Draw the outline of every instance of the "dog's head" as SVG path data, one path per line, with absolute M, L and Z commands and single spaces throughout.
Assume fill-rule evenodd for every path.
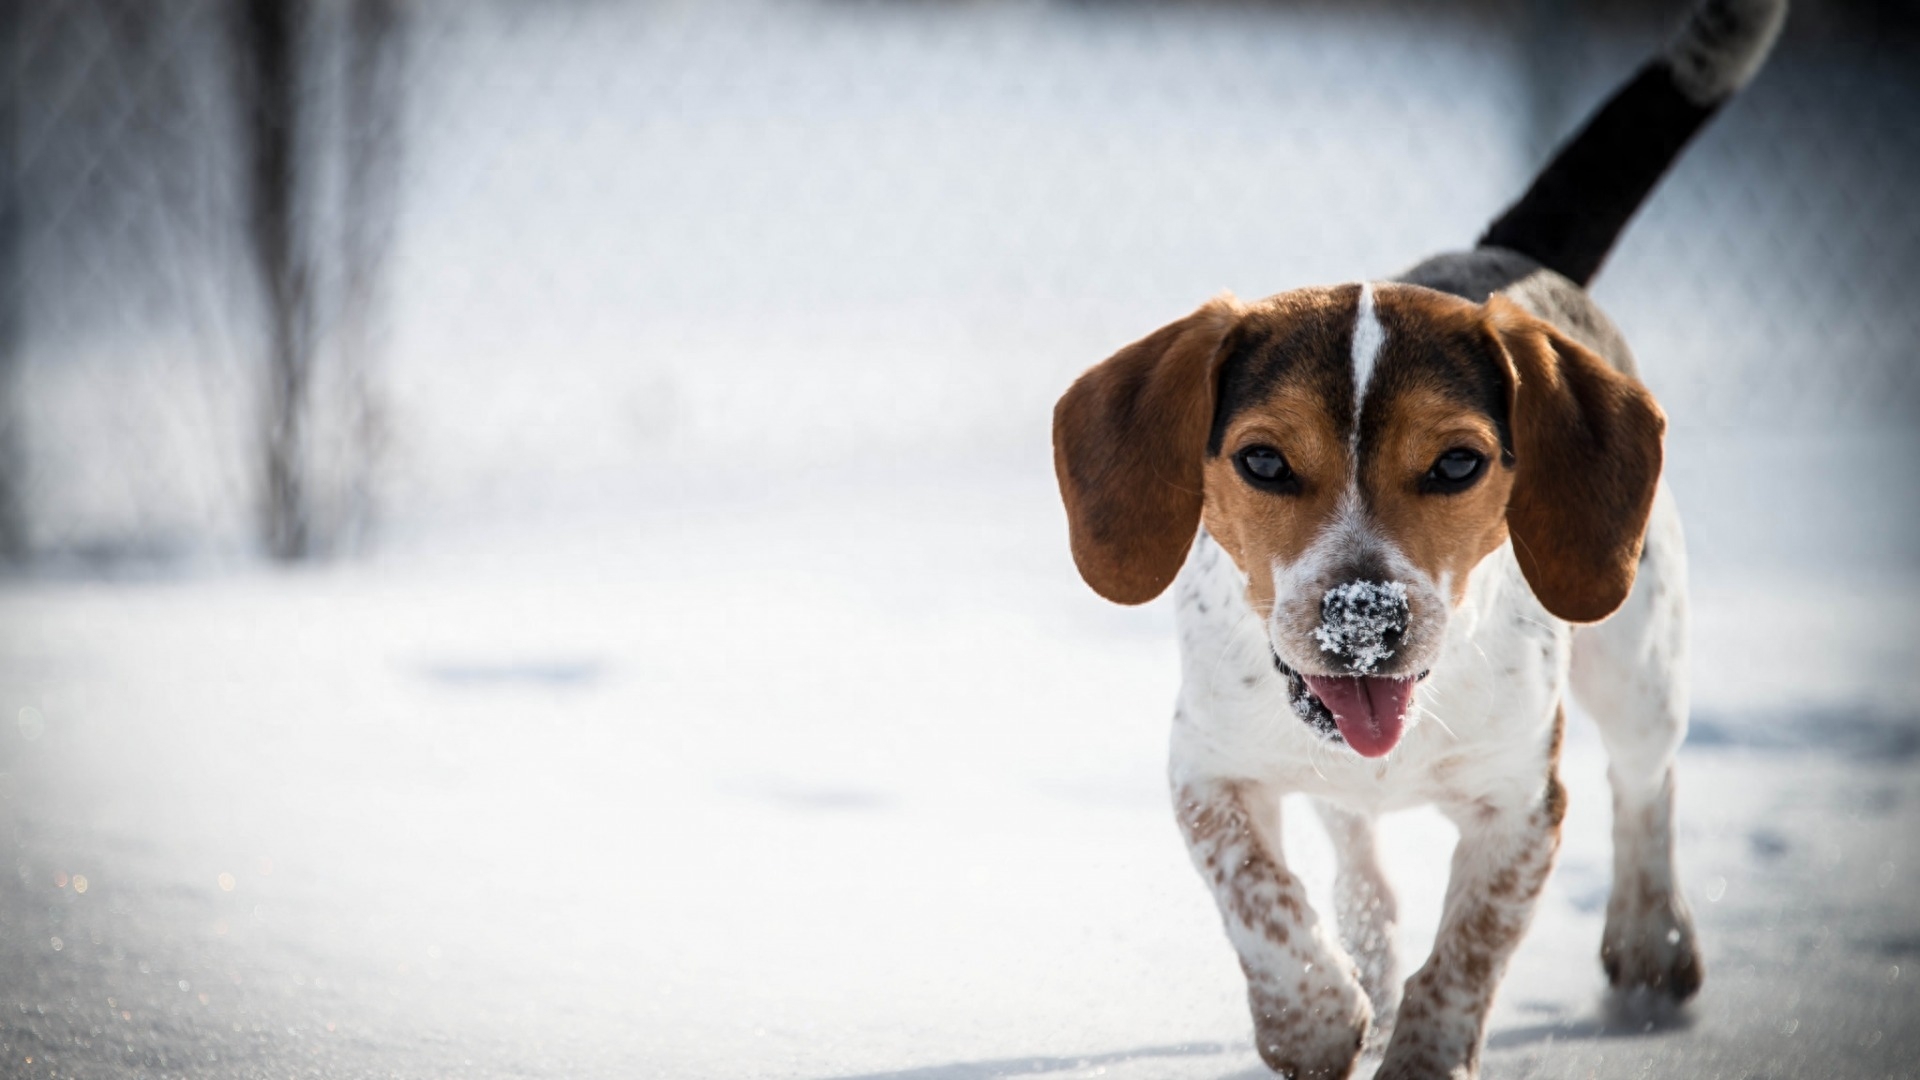
M 1559 618 L 1581 623 L 1605 618 L 1624 601 L 1632 585 L 1661 464 L 1664 418 L 1645 388 L 1548 324 L 1497 295 L 1483 306 L 1414 285 L 1381 284 L 1291 291 L 1248 306 L 1224 296 L 1122 350 L 1078 379 L 1055 408 L 1055 461 L 1080 574 L 1100 595 L 1127 605 L 1151 600 L 1173 581 L 1201 524 L 1245 573 L 1249 604 L 1263 617 L 1273 654 L 1301 718 L 1365 756 L 1383 756 L 1399 741 L 1416 681 L 1436 663 L 1450 613 L 1465 597 L 1470 571 L 1511 537 L 1515 556 L 1540 603 Z

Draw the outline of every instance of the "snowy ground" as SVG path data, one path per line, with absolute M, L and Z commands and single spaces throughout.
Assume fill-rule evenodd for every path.
M 1237 967 L 1172 828 L 1160 773 L 1175 666 L 1167 611 L 1104 606 L 1073 577 L 1045 467 L 976 474 L 932 464 L 866 475 L 796 474 L 769 494 L 747 473 L 699 492 L 659 492 L 648 512 L 419 539 L 372 563 L 303 572 L 17 582 L 0 594 L 0 696 L 0 814 L 11 827 L 17 871 L 0 884 L 0 1074 L 13 1075 L 882 1077 L 953 1080 L 1001 1076 L 1255 1077 Z M 1911 575 L 1830 580 L 1743 572 L 1727 587 L 1702 568 L 1699 702 L 1681 786 L 1681 862 L 1705 941 L 1710 978 L 1696 1006 L 1653 1026 L 1608 1008 L 1596 956 L 1609 868 L 1602 754 L 1585 722 L 1573 726 L 1565 768 L 1573 802 L 1562 861 L 1501 996 L 1489 1043 L 1488 1076 L 1895 1076 L 1920 1056 L 1920 796 L 1916 590 Z M 1408 956 L 1423 956 L 1436 915 L 1452 833 L 1435 815 L 1390 818 L 1390 865 L 1403 889 Z M 1295 814 L 1295 856 L 1316 883 L 1328 870 L 1326 843 Z M 1701 515 L 1697 547 L 1743 523 L 1721 509 Z

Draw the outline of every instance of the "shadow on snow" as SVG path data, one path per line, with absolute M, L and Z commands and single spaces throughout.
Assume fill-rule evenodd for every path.
M 1028 1057 L 951 1063 L 900 1070 L 836 1077 L 832 1080 L 991 1080 L 995 1078 L 1042 1075 L 1157 1058 L 1214 1056 L 1233 1052 L 1242 1048 L 1216 1043 L 1188 1043 L 1066 1057 Z

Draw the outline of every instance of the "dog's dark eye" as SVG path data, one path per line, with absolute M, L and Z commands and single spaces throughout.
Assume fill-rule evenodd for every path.
M 1435 461 L 1423 481 L 1423 488 L 1430 492 L 1448 494 L 1463 491 L 1474 483 L 1482 473 L 1486 460 L 1484 456 L 1474 451 L 1463 448 L 1455 448 L 1442 453 Z
M 1278 450 L 1262 445 L 1254 445 L 1241 450 L 1233 456 L 1236 467 L 1242 478 L 1255 487 L 1277 493 L 1293 493 L 1299 491 L 1299 481 L 1284 457 Z

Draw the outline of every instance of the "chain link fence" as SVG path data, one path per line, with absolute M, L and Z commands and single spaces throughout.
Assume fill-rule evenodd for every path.
M 674 484 L 775 461 L 788 471 L 921 456 L 1044 464 L 1050 401 L 1079 369 L 1223 288 L 1251 297 L 1303 284 L 1387 276 L 1428 253 L 1466 244 L 1524 185 L 1551 145 L 1658 44 L 1677 12 L 1664 5 L 1532 0 L 1472 4 L 720 3 L 409 3 L 381 33 L 392 70 L 367 99 L 355 65 L 355 4 L 297 4 L 299 168 L 291 203 L 310 276 L 310 378 L 296 435 L 315 554 L 362 545 L 370 525 L 540 513 L 559 500 L 642 500 Z M 0 405 L 9 527 L 21 553 L 103 560 L 271 549 L 271 445 L 286 434 L 272 393 L 275 302 L 259 260 L 236 0 L 36 0 L 5 15 L 9 282 Z M 1920 260 L 1920 53 L 1909 8 L 1802 3 L 1770 68 L 1704 134 L 1632 228 L 1596 285 L 1685 438 L 1787 431 L 1913 430 L 1920 309 L 1907 293 Z M 367 162 L 392 174 L 368 188 Z

